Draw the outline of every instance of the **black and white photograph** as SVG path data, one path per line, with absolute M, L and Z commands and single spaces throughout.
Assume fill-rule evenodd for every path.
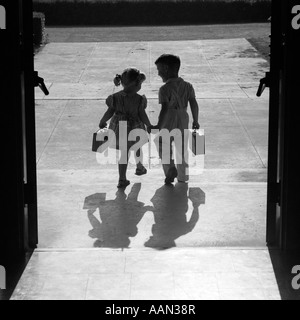
M 100 301 L 99 317 L 120 316 L 139 319 L 172 315 L 195 318 L 203 314 L 198 303 L 207 300 L 300 300 L 300 163 L 299 159 L 300 51 L 300 0 L 0 0 L 0 98 L 2 141 L 2 208 L 0 212 L 0 301 L 41 300 Z

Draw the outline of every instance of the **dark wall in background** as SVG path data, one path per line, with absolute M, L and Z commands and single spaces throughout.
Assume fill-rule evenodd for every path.
M 230 1 L 214 0 L 201 1 L 197 0 L 185 1 L 178 1 L 174 2 L 165 0 L 157 1 L 146 0 L 141 2 L 133 1 L 100 2 L 95 3 L 87 2 L 64 2 L 42 3 L 37 0 L 34 4 L 34 10 L 45 13 L 46 17 L 46 25 L 50 26 L 85 25 L 156 25 L 201 24 L 224 23 L 236 23 L 265 22 L 271 15 L 271 0 L 234 0 Z

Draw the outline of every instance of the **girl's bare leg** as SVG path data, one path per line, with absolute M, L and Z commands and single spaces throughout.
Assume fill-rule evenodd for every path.
M 134 153 L 136 164 L 138 169 L 139 168 L 143 168 L 143 153 L 142 149 L 138 149 L 140 150 L 136 150 L 138 151 Z
M 122 150 L 121 153 L 121 161 L 120 161 L 118 166 L 119 168 L 119 180 L 125 181 L 126 179 L 127 181 L 127 175 L 126 177 L 128 165 L 129 154 L 128 156 L 128 151 L 126 151 Z

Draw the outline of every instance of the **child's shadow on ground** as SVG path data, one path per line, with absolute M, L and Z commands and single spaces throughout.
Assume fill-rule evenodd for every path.
M 199 207 L 201 204 L 205 204 L 205 193 L 199 188 L 189 188 L 188 184 L 178 183 L 174 187 L 164 186 L 157 190 L 151 201 L 153 204 L 153 211 L 155 223 L 152 228 L 152 235 L 149 240 L 145 244 L 145 246 L 157 249 L 168 249 L 176 246 L 175 240 L 182 236 L 187 234 L 193 230 L 199 219 Z M 187 218 L 188 208 L 188 204 L 189 198 L 193 205 L 193 211 L 189 221 Z
M 131 191 L 127 196 L 124 190 L 121 189 L 117 191 L 115 200 L 106 200 L 106 193 L 97 193 L 87 197 L 85 200 L 83 209 L 88 210 L 88 218 L 93 228 L 93 229 L 89 231 L 89 235 L 92 239 L 96 239 L 93 247 L 118 248 L 128 248 L 130 244 L 130 238 L 136 236 L 138 232 L 137 226 L 146 212 L 152 209 L 152 207 L 148 207 L 143 203 L 138 201 L 138 196 L 141 189 L 141 184 L 139 183 L 133 185 Z M 99 218 L 95 215 L 99 213 Z

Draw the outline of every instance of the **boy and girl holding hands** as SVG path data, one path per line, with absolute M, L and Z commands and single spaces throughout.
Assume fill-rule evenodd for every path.
M 125 69 L 122 75 L 117 75 L 114 80 L 114 84 L 118 86 L 122 84 L 123 90 L 114 94 L 109 96 L 106 101 L 108 109 L 101 120 L 99 125 L 100 129 L 107 127 L 107 121 L 111 119 L 109 129 L 117 133 L 120 121 L 128 121 L 130 130 L 139 128 L 145 130 L 147 126 L 148 134 L 153 129 L 167 129 L 171 131 L 176 128 L 180 130 L 184 139 L 183 146 L 187 145 L 186 136 L 183 131 L 189 128 L 189 116 L 187 111 L 188 103 L 190 104 L 193 120 L 193 129 L 199 129 L 200 127 L 198 120 L 199 114 L 199 109 L 194 90 L 192 85 L 179 77 L 179 71 L 181 64 L 180 57 L 169 54 L 164 54 L 157 59 L 155 63 L 160 77 L 165 84 L 159 89 L 159 104 L 162 104 L 157 126 L 152 126 L 146 113 L 147 101 L 146 97 L 138 94 L 141 89 L 142 83 L 146 80 L 146 76 L 141 72 L 134 68 Z M 175 165 L 174 159 L 172 159 L 172 154 L 169 154 L 169 161 L 162 164 L 166 178 L 164 184 L 171 185 L 176 177 L 179 182 L 186 183 L 189 179 L 187 172 L 188 164 L 186 163 L 184 154 L 187 152 L 187 147 L 183 147 L 183 154 L 181 158 L 180 164 Z M 130 183 L 126 175 L 128 161 L 124 161 L 127 163 L 119 163 L 119 181 L 118 188 L 126 188 Z M 142 151 L 140 148 L 135 154 L 137 164 L 136 175 L 142 175 L 148 173 L 140 160 Z M 160 141 L 159 146 L 159 155 L 162 160 L 163 156 L 162 145 Z M 129 150 L 131 146 L 134 142 L 129 142 L 128 149 Z M 128 150 L 126 156 L 128 160 Z

